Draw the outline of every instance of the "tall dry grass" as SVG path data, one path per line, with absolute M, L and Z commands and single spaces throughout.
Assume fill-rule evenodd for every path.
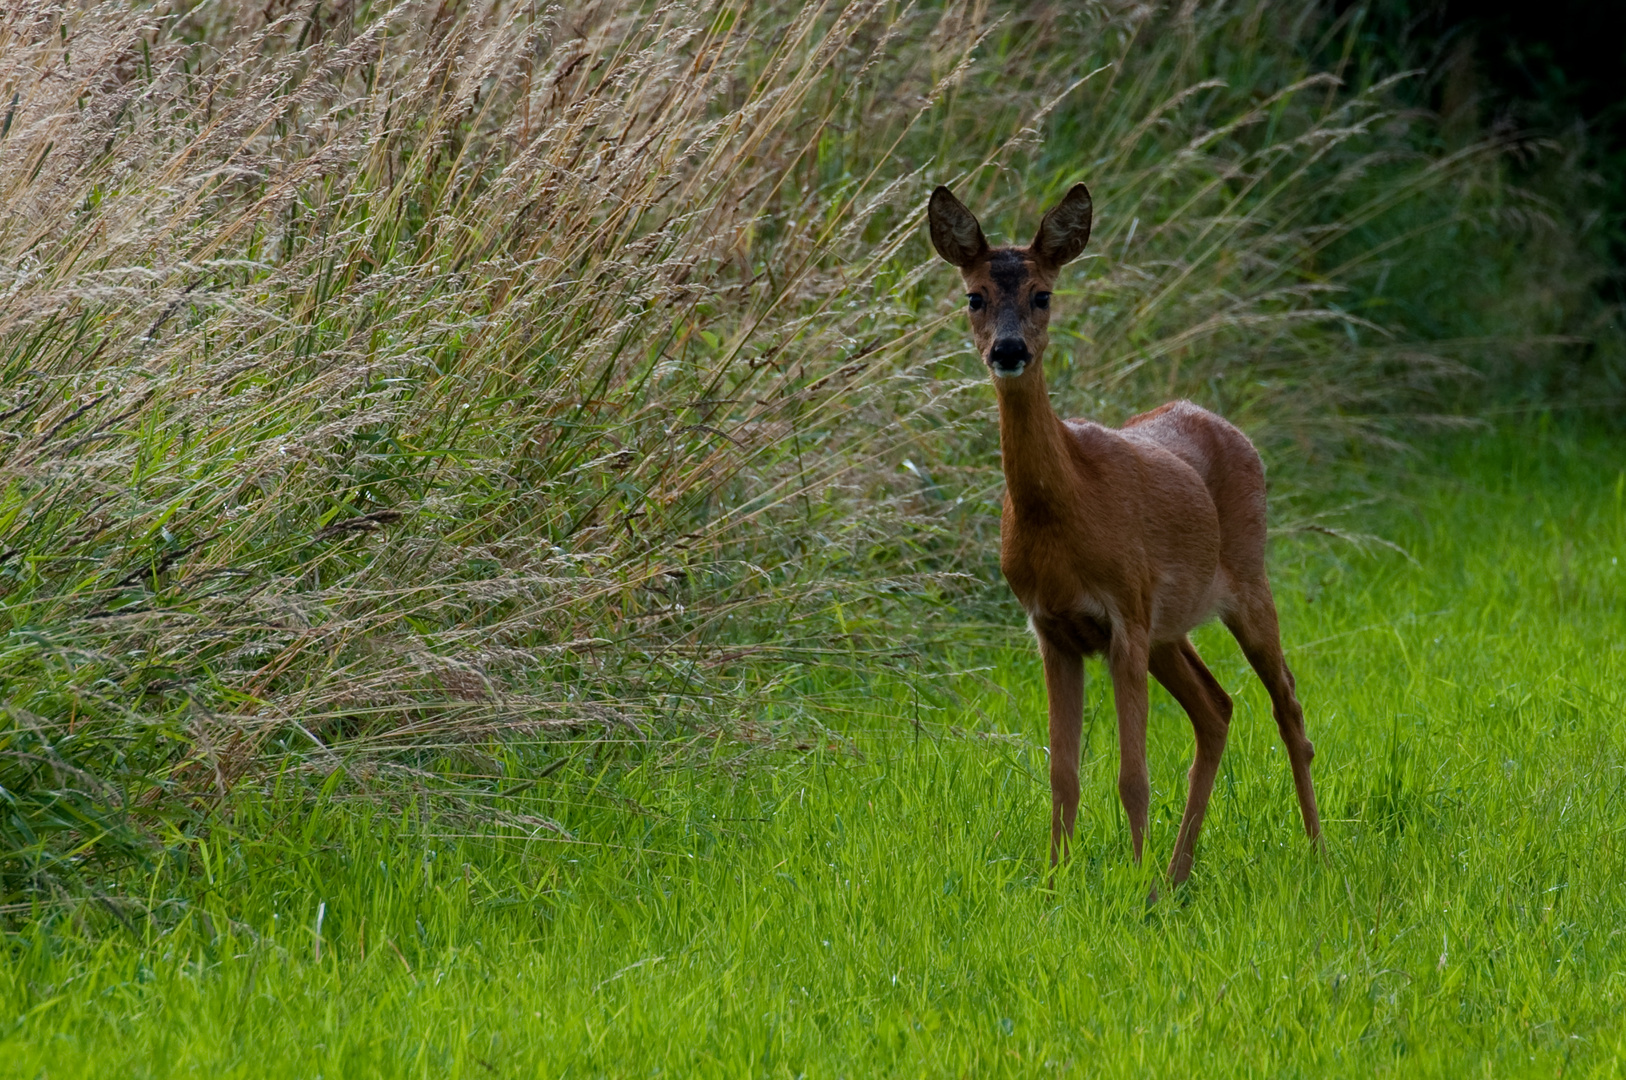
M 943 180 L 1016 241 L 1066 184 L 1085 178 L 1097 195 L 1097 239 L 1058 300 L 1058 395 L 1066 409 L 1110 418 L 1178 393 L 1222 407 L 1260 437 L 1278 465 L 1374 436 L 1461 366 L 1383 329 L 1346 302 L 1361 272 L 1491 197 L 1495 147 L 1432 152 L 1381 82 L 1356 92 L 1310 65 L 1320 11 L 1261 0 L 1203 10 L 1091 5 L 695 3 L 303 5 L 14 4 L 0 22 L 0 419 L 0 573 L 5 598 L 0 783 L 11 810 L 0 830 L 7 891 L 38 886 L 224 795 L 274 764 L 411 776 L 448 745 L 484 771 L 483 742 L 564 730 L 625 739 L 816 720 L 816 702 L 788 693 L 808 671 L 887 663 L 978 619 L 989 582 L 999 484 L 990 397 L 966 345 L 953 283 L 919 236 L 925 194 Z

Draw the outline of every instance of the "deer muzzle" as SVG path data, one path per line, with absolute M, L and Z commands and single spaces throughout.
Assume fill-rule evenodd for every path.
M 1003 338 L 996 340 L 988 355 L 988 364 L 996 375 L 1002 377 L 1013 378 L 1021 375 L 1033 357 L 1025 341 L 1019 338 Z

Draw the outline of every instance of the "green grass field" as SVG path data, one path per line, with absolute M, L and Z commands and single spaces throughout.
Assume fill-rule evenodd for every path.
M 874 1076 L 879 1075 L 1618 1076 L 1626 1053 L 1626 633 L 1626 481 L 1617 444 L 1531 429 L 1447 443 L 1370 522 L 1412 556 L 1290 537 L 1273 551 L 1284 630 L 1311 726 L 1328 846 L 1323 860 L 1304 841 L 1266 699 L 1222 629 L 1205 627 L 1197 641 L 1239 708 L 1192 882 L 1148 910 L 1143 903 L 1154 871 L 1133 868 L 1114 788 L 1115 740 L 1105 674 L 1092 668 L 1079 855 L 1049 892 L 1042 863 L 1047 827 L 1041 680 L 1031 650 L 1014 644 L 954 658 L 953 692 L 890 676 L 861 689 L 824 688 L 829 735 L 799 748 L 719 743 L 582 755 L 480 811 L 442 812 L 355 795 L 341 772 L 318 804 L 286 793 L 238 797 L 231 818 L 131 884 L 158 916 L 121 928 L 102 905 L 51 908 L 10 935 L 0 969 L 0 1072 L 7 1076 Z M 1152 851 L 1165 860 L 1182 805 L 1190 732 L 1173 702 L 1154 691 Z
M 962 657 L 955 706 L 914 727 L 918 686 L 894 679 L 831 694 L 824 746 L 758 750 L 717 742 L 711 768 L 676 768 L 659 749 L 570 761 L 527 790 L 493 801 L 506 819 L 347 798 L 337 775 L 325 801 L 239 798 L 232 818 L 144 881 L 163 918 L 128 928 L 57 911 L 11 935 L 0 975 L 0 1072 L 21 1077 L 140 1075 L 363 1077 L 1032 1075 L 1619 1075 L 1626 1050 L 1626 865 L 1625 572 L 1626 478 L 1613 447 L 1531 433 L 1464 439 L 1391 503 L 1381 527 L 1413 557 L 1292 541 L 1276 544 L 1276 589 L 1317 752 L 1328 856 L 1318 860 L 1303 839 L 1266 699 L 1222 629 L 1205 627 L 1198 643 L 1238 703 L 1232 738 L 1192 883 L 1147 911 L 1148 876 L 1131 865 L 1114 787 L 1115 749 L 1106 679 L 1093 671 L 1079 855 L 1051 892 L 1044 887 L 1047 803 L 1038 665 L 1021 646 Z M 1156 690 L 1153 723 L 1153 845 L 1164 860 L 1181 810 L 1190 734 L 1175 705 Z

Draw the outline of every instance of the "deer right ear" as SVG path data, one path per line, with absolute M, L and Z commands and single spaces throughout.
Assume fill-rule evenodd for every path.
M 931 239 L 936 250 L 943 259 L 960 268 L 966 268 L 988 252 L 989 246 L 975 216 L 943 185 L 933 191 L 929 204 L 929 219 Z

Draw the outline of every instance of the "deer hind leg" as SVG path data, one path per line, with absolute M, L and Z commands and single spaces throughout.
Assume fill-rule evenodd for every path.
M 1146 751 L 1148 703 L 1147 691 L 1148 653 L 1144 634 L 1121 633 L 1114 627 L 1109 653 L 1109 669 L 1112 676 L 1117 717 L 1120 764 L 1117 789 L 1129 823 L 1135 863 L 1141 862 L 1148 823 L 1150 788 Z
M 1061 858 L 1069 857 L 1080 796 L 1079 771 L 1084 679 L 1082 654 L 1042 635 L 1039 640 L 1047 687 L 1052 808 L 1050 862 L 1053 868 Z
M 1264 685 L 1272 701 L 1274 716 L 1291 765 L 1296 792 L 1307 835 L 1313 840 L 1320 841 L 1321 829 L 1310 769 L 1315 749 L 1305 733 L 1302 709 L 1296 697 L 1295 682 L 1282 651 L 1276 611 L 1268 584 L 1261 582 L 1238 597 L 1237 606 L 1224 620 Z
M 1178 885 L 1186 879 L 1193 865 L 1195 849 L 1226 742 L 1232 709 L 1231 700 L 1206 667 L 1188 639 L 1175 643 L 1161 644 L 1152 649 L 1149 656 L 1150 671 L 1186 711 L 1193 725 L 1196 745 L 1194 759 L 1188 777 L 1188 797 L 1168 873 L 1171 884 Z

